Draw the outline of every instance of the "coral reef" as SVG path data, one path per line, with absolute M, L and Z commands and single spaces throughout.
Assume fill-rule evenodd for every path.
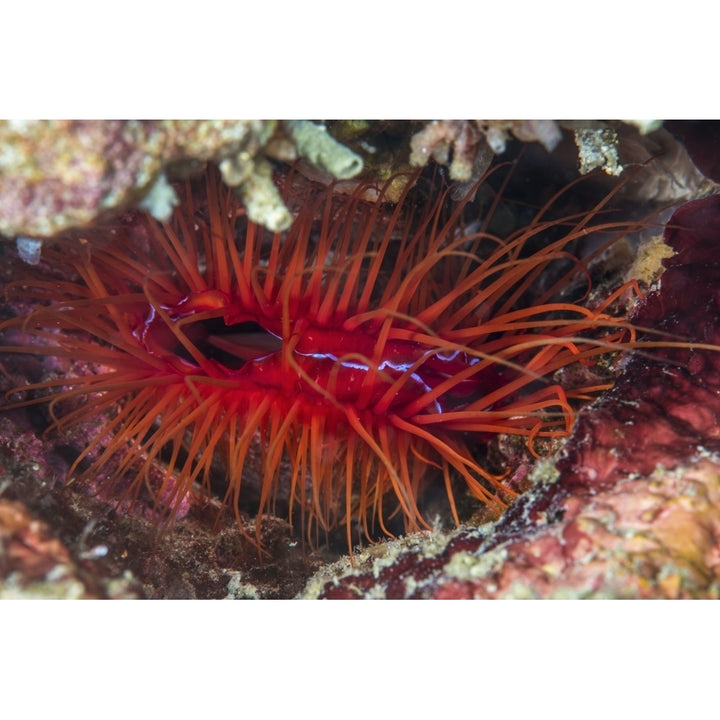
M 62 488 L 68 465 L 68 447 L 64 438 L 40 438 L 40 432 L 28 426 L 27 414 L 17 413 L 0 418 L 0 597 L 27 598 L 290 598 L 302 589 L 308 575 L 334 556 L 323 548 L 313 553 L 292 538 L 287 522 L 268 516 L 262 526 L 262 542 L 267 551 L 264 562 L 259 563 L 257 549 L 242 536 L 256 536 L 254 522 L 248 522 L 241 532 L 231 517 L 218 522 L 219 505 L 192 493 L 186 504 L 185 515 L 173 532 L 156 538 L 152 516 L 138 508 L 136 512 L 115 512 L 116 503 L 108 503 L 96 486 Z
M 448 167 L 451 179 L 473 183 L 487 170 L 495 156 L 503 154 L 510 138 L 541 146 L 549 153 L 556 150 L 563 137 L 563 129 L 590 140 L 580 141 L 580 166 L 584 170 L 600 165 L 610 172 L 618 172 L 624 163 L 642 162 L 637 151 L 627 155 L 625 147 L 651 145 L 658 134 L 655 123 L 637 128 L 627 124 L 539 121 L 328 122 L 327 126 L 307 121 L 16 121 L 0 121 L 0 233 L 8 237 L 45 238 L 71 227 L 88 225 L 108 210 L 137 205 L 166 220 L 177 200 L 167 178 L 175 179 L 196 169 L 208 160 L 219 164 L 225 182 L 236 189 L 252 219 L 274 231 L 286 229 L 292 220 L 271 179 L 271 161 L 290 163 L 301 159 L 306 174 L 326 182 L 336 179 L 351 189 L 357 185 L 349 179 L 385 181 L 392 176 L 425 165 L 431 159 Z M 406 182 L 399 180 L 386 191 L 389 198 L 398 200 Z M 599 146 L 590 139 L 607 138 Z M 671 176 L 679 179 L 682 173 L 677 170 Z M 657 146 L 648 152 L 659 153 Z
M 164 175 L 187 172 L 207 161 L 218 162 L 227 185 L 237 188 L 253 220 L 275 231 L 286 229 L 292 220 L 272 182 L 268 157 L 291 161 L 303 156 L 335 177 L 349 178 L 362 169 L 362 158 L 332 139 L 323 126 L 305 121 L 283 123 L 272 121 L 80 121 L 57 120 L 53 121 L 0 121 L 0 233 L 9 236 L 48 237 L 70 227 L 87 225 L 108 210 L 139 204 L 161 219 L 167 219 L 176 200 Z
M 461 200 L 479 177 L 497 160 L 515 156 L 513 151 L 519 142 L 525 145 L 526 154 L 533 155 L 538 163 L 553 174 L 569 171 L 568 180 L 578 172 L 584 175 L 599 167 L 609 178 L 617 177 L 625 167 L 634 173 L 634 178 L 623 191 L 637 202 L 675 203 L 715 191 L 712 173 L 701 173 L 691 160 L 683 144 L 657 121 L 606 121 L 578 120 L 570 121 L 436 120 L 427 122 L 368 122 L 346 121 L 331 123 L 332 129 L 336 136 L 363 156 L 365 168 L 361 178 L 384 181 L 396 174 L 424 166 L 431 161 L 445 167 L 450 178 L 457 183 L 452 195 L 455 200 Z M 712 145 L 713 123 L 669 123 L 676 136 L 689 139 L 689 149 L 694 150 L 699 166 L 707 167 L 708 161 L 701 148 Z M 388 197 L 397 202 L 405 185 L 398 179 L 387 191 Z
M 432 121 L 413 135 L 410 141 L 410 164 L 415 167 L 423 167 L 431 158 L 441 165 L 448 165 L 451 179 L 461 181 L 475 180 L 486 172 L 494 155 L 504 154 L 510 134 L 523 142 L 539 142 L 551 153 L 562 139 L 560 127 L 553 121 L 454 121 Z
M 301 597 L 717 597 L 719 593 L 718 520 L 720 461 L 716 423 L 720 385 L 717 355 L 702 348 L 672 347 L 670 336 L 717 344 L 715 291 L 720 275 L 712 248 L 718 233 L 718 200 L 713 197 L 678 210 L 668 228 L 667 240 L 679 253 L 670 260 L 662 243 L 649 243 L 630 274 L 651 274 L 660 257 L 667 269 L 658 290 L 638 312 L 635 323 L 664 334 L 644 336 L 659 345 L 622 362 L 615 388 L 580 413 L 574 433 L 557 459 L 544 461 L 528 474 L 524 456 L 512 481 L 532 488 L 493 525 L 478 517 L 450 533 L 440 528 L 375 545 L 355 554 L 353 567 L 346 559 L 335 563 L 343 544 L 311 550 L 294 540 L 287 522 L 268 515 L 260 531 L 269 556 L 262 565 L 248 538 L 258 530 L 250 520 L 239 530 L 231 517 L 217 522 L 218 503 L 190 492 L 176 531 L 151 543 L 153 520 L 151 512 L 116 513 L 96 487 L 63 489 L 60 482 L 78 451 L 63 438 L 42 436 L 50 418 L 27 408 L 3 413 L 0 424 L 0 589 L 9 596 L 110 597 L 293 597 L 317 570 Z M 104 211 L 106 196 L 121 204 L 144 202 L 157 215 L 165 214 L 176 198 L 163 173 L 192 170 L 208 152 L 188 141 L 177 143 L 173 161 L 154 164 L 119 140 L 128 153 L 127 169 L 118 158 L 111 173 L 91 167 L 86 177 L 65 155 L 51 184 L 55 199 L 49 205 L 6 173 L 0 179 L 0 206 L 21 218 L 6 234 L 41 235 L 32 224 L 44 217 L 73 225 Z M 646 134 L 611 123 L 617 134 L 618 162 L 626 167 L 656 157 L 622 192 L 627 203 L 674 202 L 714 191 L 717 186 L 697 171 L 677 139 L 693 128 L 680 124 Z M 212 139 L 220 149 L 211 158 L 225 165 L 225 175 L 250 189 L 255 180 L 270 187 L 270 159 L 293 160 L 302 154 L 323 166 L 323 129 L 301 154 L 298 128 L 276 123 L 247 129 L 237 145 Z M 366 124 L 328 123 L 329 133 L 362 158 L 367 170 L 380 177 L 392 168 L 409 168 L 409 140 L 428 126 L 419 123 L 383 124 L 390 151 L 370 142 Z M 475 149 L 487 143 L 459 124 L 435 144 L 440 160 L 476 163 Z M 55 364 L 13 363 L 3 358 L 7 386 L 83 370 L 62 361 Z M 578 160 L 568 131 L 551 156 L 535 141 L 526 147 L 526 157 L 538 161 L 539 173 L 556 171 L 565 156 L 574 169 Z M 33 163 L 16 149 L 2 154 L 33 175 Z M 271 199 L 260 212 L 282 218 L 284 208 Z M 707 128 L 694 129 L 702 147 L 708 143 Z M 248 205 L 263 194 L 249 190 Z M 188 139 L 199 128 L 188 122 Z M 33 259 L 33 244 L 23 250 Z M 430 129 L 422 138 L 431 145 Z

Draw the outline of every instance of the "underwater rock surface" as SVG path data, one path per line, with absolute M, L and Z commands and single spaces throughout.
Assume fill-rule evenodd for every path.
M 236 189 L 246 205 L 250 217 L 276 232 L 286 228 L 292 220 L 273 183 L 269 158 L 293 162 L 300 156 L 337 179 L 352 177 L 362 169 L 362 158 L 332 139 L 325 126 L 306 121 L 282 122 L 254 120 L 114 120 L 9 120 L 0 122 L 0 234 L 47 237 L 66 229 L 90 224 L 108 210 L 138 205 L 160 219 L 168 218 L 177 199 L 164 174 L 185 176 L 207 161 L 219 163 L 225 182 Z

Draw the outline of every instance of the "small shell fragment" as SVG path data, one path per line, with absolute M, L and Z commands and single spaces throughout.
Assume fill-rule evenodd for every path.
M 16 245 L 19 256 L 26 263 L 32 265 L 37 265 L 40 260 L 42 245 L 42 240 L 33 238 L 18 236 L 16 239 Z

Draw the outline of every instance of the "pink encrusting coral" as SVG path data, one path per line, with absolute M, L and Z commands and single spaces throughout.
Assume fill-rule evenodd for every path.
M 493 527 L 460 528 L 447 536 L 435 533 L 380 546 L 355 559 L 355 569 L 343 573 L 337 568 L 310 581 L 305 596 L 336 597 L 424 597 L 447 598 L 525 597 L 720 597 L 720 352 L 671 345 L 675 341 L 688 338 L 700 344 L 720 343 L 720 261 L 716 250 L 720 234 L 720 195 L 686 204 L 675 213 L 666 230 L 666 241 L 677 253 L 668 260 L 659 291 L 651 294 L 634 319 L 659 346 L 627 360 L 613 390 L 579 415 L 575 430 L 554 467 L 545 466 L 534 489 L 513 505 Z

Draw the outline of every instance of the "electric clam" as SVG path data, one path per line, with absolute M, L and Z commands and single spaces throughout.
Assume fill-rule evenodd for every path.
M 468 231 L 469 199 L 449 205 L 446 192 L 422 194 L 408 189 L 397 206 L 363 201 L 364 186 L 345 197 L 297 183 L 291 172 L 281 190 L 296 216 L 290 230 L 274 235 L 246 219 L 241 204 L 210 167 L 202 190 L 185 185 L 180 205 L 167 225 L 137 213 L 130 221 L 71 235 L 43 248 L 44 273 L 30 267 L 4 290 L 10 304 L 32 308 L 3 323 L 3 352 L 62 358 L 94 365 L 94 372 L 42 380 L 8 392 L 10 408 L 47 403 L 53 421 L 48 432 L 67 434 L 93 415 L 109 419 L 71 464 L 69 479 L 101 478 L 104 488 L 117 488 L 118 502 L 151 492 L 160 528 L 171 525 L 186 494 L 196 484 L 209 495 L 217 485 L 215 458 L 222 455 L 226 471 L 223 502 L 242 520 L 243 471 L 251 455 L 258 454 L 262 470 L 257 517 L 274 512 L 277 498 L 287 496 L 289 521 L 300 525 L 299 534 L 314 543 L 322 534 L 344 524 L 349 548 L 356 536 L 392 535 L 389 519 L 401 515 L 406 532 L 431 527 L 417 500 L 430 482 L 444 486 L 451 517 L 460 523 L 456 500 L 458 478 L 475 498 L 499 514 L 515 496 L 502 471 L 489 470 L 477 449 L 497 434 L 518 435 L 536 455 L 542 443 L 569 436 L 578 406 L 611 386 L 611 380 L 583 371 L 574 384 L 564 384 L 557 374 L 570 367 L 591 368 L 602 356 L 638 346 L 635 330 L 617 301 L 638 289 L 628 282 L 592 306 L 586 303 L 592 285 L 586 259 L 574 254 L 590 236 L 603 235 L 603 249 L 644 223 L 613 220 L 604 210 L 612 193 L 586 211 L 557 218 L 550 215 L 562 191 L 537 210 L 529 223 L 502 238 L 490 232 L 487 220 Z M 562 295 L 570 280 L 584 289 L 572 300 Z

